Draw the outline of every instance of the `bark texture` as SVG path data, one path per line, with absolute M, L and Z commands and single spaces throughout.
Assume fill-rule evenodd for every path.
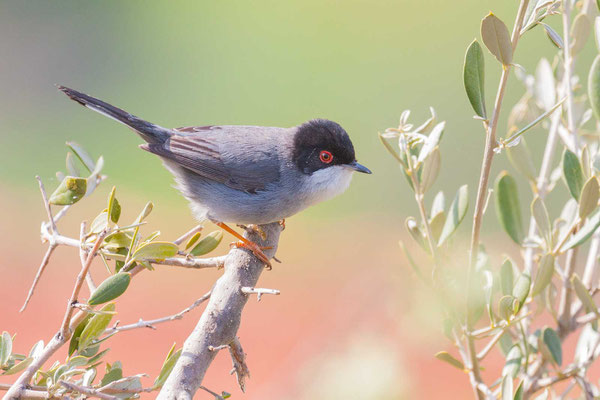
M 232 345 L 237 347 L 237 333 L 241 320 L 242 311 L 250 295 L 242 292 L 242 287 L 254 287 L 258 280 L 264 268 L 264 264 L 257 259 L 251 252 L 245 249 L 232 249 L 225 260 L 224 273 L 215 283 L 209 302 L 197 325 L 184 344 L 182 353 L 174 368 L 157 398 L 161 400 L 187 400 L 192 399 L 202 383 L 206 371 L 218 352 L 214 348 Z M 263 240 L 257 232 L 245 233 L 245 237 L 262 246 L 271 247 L 263 252 L 269 257 L 273 257 L 276 251 L 282 227 L 278 222 L 260 226 L 267 238 Z

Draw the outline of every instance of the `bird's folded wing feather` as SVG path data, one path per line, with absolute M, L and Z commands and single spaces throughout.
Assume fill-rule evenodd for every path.
M 140 146 L 145 150 L 176 163 L 206 178 L 226 185 L 232 188 L 250 193 L 255 193 L 262 190 L 269 184 L 278 181 L 280 177 L 278 154 L 273 142 L 272 132 L 265 133 L 258 127 L 227 127 L 191 127 L 174 130 L 182 134 L 175 134 L 163 144 L 147 144 Z

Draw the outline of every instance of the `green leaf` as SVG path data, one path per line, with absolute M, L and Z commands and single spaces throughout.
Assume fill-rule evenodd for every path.
M 579 231 L 578 231 L 566 242 L 562 248 L 563 250 L 567 250 L 577 246 L 581 245 L 587 241 L 592 235 L 600 225 L 600 209 L 598 209 L 588 218 Z
M 529 275 L 523 272 L 519 277 L 515 283 L 513 290 L 513 296 L 519 301 L 519 305 L 516 311 L 518 312 L 524 303 L 529 293 L 531 284 L 531 279 Z
M 466 214 L 468 207 L 468 189 L 467 185 L 464 185 L 459 188 L 451 205 L 441 234 L 438 243 L 438 247 L 454 233 Z
M 511 295 L 507 295 L 500 298 L 498 305 L 498 315 L 504 320 L 509 321 L 513 314 L 513 305 L 515 302 L 518 303 L 517 299 Z
M 496 211 L 500 222 L 503 228 L 515 243 L 520 244 L 524 237 L 524 233 L 517 187 L 515 180 L 508 172 L 502 171 L 497 178 L 495 183 L 496 201 Z
M 49 199 L 49 204 L 60 205 L 70 205 L 75 203 L 81 199 L 85 195 L 87 186 L 87 179 L 70 176 L 67 176 L 52 194 Z
M 513 291 L 513 284 L 514 280 L 513 273 L 513 266 L 511 258 L 506 258 L 500 268 L 500 277 L 501 291 L 503 295 L 511 295 Z
M 456 368 L 462 370 L 460 371 L 464 371 L 465 368 L 462 362 L 457 359 L 447 352 L 445 351 L 441 351 L 437 353 L 436 352 L 435 357 L 438 359 L 447 363 Z
M 115 299 L 124 293 L 130 284 L 131 278 L 131 274 L 124 272 L 120 272 L 109 277 L 102 282 L 92 294 L 88 302 L 89 305 L 97 305 L 105 303 Z
M 576 293 L 578 297 L 581 301 L 587 312 L 593 312 L 598 313 L 598 309 L 593 299 L 588 290 L 575 272 L 571 278 L 571 282 Z
M 584 219 L 591 213 L 596 209 L 600 195 L 600 189 L 597 178 L 593 175 L 584 185 L 582 189 L 579 201 L 579 215 L 582 220 Z
M 513 398 L 513 378 L 507 375 L 505 375 L 502 380 L 501 385 L 502 396 L 501 399 L 504 400 L 512 400 Z
M 172 257 L 176 255 L 178 251 L 178 246 L 173 243 L 169 242 L 157 242 L 153 242 L 147 243 L 141 246 L 133 253 L 132 260 L 137 260 L 135 261 L 150 259 L 163 260 L 167 258 Z
M 419 152 L 418 161 L 420 163 L 424 162 L 438 146 L 444 131 L 445 126 L 445 122 L 441 122 L 434 127 L 432 131 L 427 137 L 424 144 Z
M 176 363 L 182 352 L 182 348 L 174 352 L 175 346 L 175 342 L 166 357 L 158 377 L 156 379 L 153 386 L 154 388 L 158 388 L 162 387 L 167 379 Z
M 431 153 L 425 160 L 422 167 L 421 172 L 420 181 L 423 194 L 431 187 L 437 178 L 440 170 L 441 164 L 441 156 L 440 152 L 439 147 L 436 146 Z
M 502 371 L 502 376 L 505 377 L 515 378 L 519 372 L 521 365 L 522 355 L 521 348 L 516 343 L 509 351 L 506 357 L 506 361 Z
M 104 211 L 101 213 L 95 218 L 90 226 L 90 233 L 99 233 L 105 229 L 106 229 L 108 225 L 107 213 L 108 212 Z
M 70 152 L 68 152 L 66 158 L 66 163 L 67 173 L 72 176 L 79 177 L 81 176 L 80 172 L 75 162 L 73 154 Z
M 487 116 L 485 102 L 484 79 L 484 61 L 482 49 L 476 39 L 469 46 L 465 55 L 463 74 L 463 80 L 468 99 L 476 114 L 482 118 L 487 119 Z
M 153 204 L 152 202 L 148 202 L 142 211 L 136 219 L 135 223 L 139 223 L 143 221 L 151 212 L 153 209 Z
M 101 381 L 100 386 L 104 386 L 110 383 L 123 378 L 122 366 L 121 362 L 117 361 L 112 364 L 107 364 L 106 371 L 104 376 Z
M 554 256 L 550 254 L 546 254 L 540 260 L 536 276 L 534 282 L 532 290 L 532 296 L 535 296 L 542 292 L 550 283 L 552 279 L 555 267 Z
M 579 13 L 575 18 L 573 22 L 571 32 L 571 36 L 573 39 L 571 45 L 571 52 L 573 56 L 580 52 L 583 49 L 591 31 L 591 22 L 588 17 L 583 13 Z
M 536 182 L 537 176 L 535 166 L 533 162 L 531 154 L 528 148 L 524 139 L 522 139 L 519 144 L 512 146 L 506 148 L 507 155 L 510 162 L 517 171 L 523 175 L 532 182 Z
M 562 38 L 559 33 L 556 32 L 553 28 L 548 25 L 544 23 L 541 23 L 548 37 L 551 41 L 557 48 L 562 49 L 564 48 L 564 43 Z
M 592 109 L 594 113 L 597 120 L 600 121 L 600 54 L 594 60 L 591 67 L 588 77 L 588 96 L 590 103 Z
M 185 249 L 186 251 L 193 246 L 194 246 L 201 236 L 201 232 L 196 232 L 187 242 L 185 246 Z
M 3 375 L 12 375 L 22 371 L 26 368 L 32 363 L 33 359 L 32 357 L 28 357 L 17 363 L 4 372 Z
M 116 309 L 114 303 L 109 303 L 100 310 L 104 313 L 95 314 L 85 326 L 79 338 L 78 350 L 81 351 L 87 347 L 96 339 L 101 335 L 108 326 L 113 316 L 112 312 Z
M 113 221 L 111 222 L 117 223 L 119 219 L 121 212 L 121 207 L 118 201 L 115 196 L 116 189 L 113 185 L 109 198 L 107 210 L 108 210 L 108 222 Z
M 505 66 L 509 66 L 512 62 L 513 50 L 509 32 L 505 24 L 491 12 L 481 21 L 481 35 L 484 43 L 490 52 Z
M 12 338 L 8 332 L 4 331 L 0 339 L 0 366 L 6 365 L 12 353 Z
M 223 233 L 220 231 L 213 231 L 201 240 L 198 243 L 189 253 L 194 256 L 199 256 L 204 255 L 214 250 L 220 243 L 223 237 Z
M 579 197 L 584 183 L 584 178 L 580 162 L 578 158 L 574 153 L 567 149 L 564 150 L 562 163 L 563 171 L 563 176 L 573 198 L 579 201 Z
M 515 393 L 513 400 L 522 400 L 523 398 L 523 381 L 521 381 Z
M 85 150 L 81 146 L 74 142 L 67 142 L 66 144 L 71 150 L 75 154 L 90 173 L 95 170 L 95 164 L 93 160 Z
M 75 353 L 75 352 L 79 347 L 79 339 L 81 334 L 91 318 L 92 318 L 92 314 L 88 314 L 77 326 L 74 331 L 71 337 L 69 345 L 68 355 L 70 356 Z
M 545 205 L 543 201 L 540 197 L 536 196 L 531 205 L 531 212 L 539 231 L 544 238 L 546 242 L 548 247 L 552 247 L 552 228 L 549 217 L 548 212 Z
M 545 345 L 546 345 L 552 356 L 553 361 L 560 366 L 562 363 L 562 353 L 561 342 L 557 333 L 551 328 L 548 327 L 543 330 L 542 338 Z
M 429 222 L 433 237 L 434 241 L 438 241 L 441 234 L 446 220 L 446 216 L 444 212 L 443 211 L 439 213 L 438 213 L 433 216 Z

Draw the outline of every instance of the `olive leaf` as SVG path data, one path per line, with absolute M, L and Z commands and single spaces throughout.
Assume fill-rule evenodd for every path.
M 100 313 L 94 315 L 85 326 L 79 337 L 78 348 L 80 352 L 85 349 L 96 339 L 101 335 L 108 326 L 112 318 L 115 307 L 115 303 L 110 303 L 101 308 Z
M 441 351 L 437 353 L 436 352 L 435 357 L 438 359 L 445 362 L 458 369 L 463 370 L 465 369 L 464 364 L 446 351 Z
M 164 361 L 159 374 L 154 383 L 153 388 L 158 388 L 162 387 L 167 379 L 180 356 L 182 352 L 182 348 L 174 352 L 175 346 L 175 342 L 171 348 L 166 357 Z
M 579 217 L 584 220 L 588 215 L 594 211 L 598 205 L 598 201 L 600 196 L 600 189 L 597 178 L 592 175 L 584 185 L 582 189 L 579 201 Z
M 562 363 L 562 351 L 561 342 L 557 333 L 551 328 L 548 327 L 543 330 L 542 334 L 543 342 L 549 351 L 551 355 L 551 361 L 555 362 L 559 367 Z
M 88 302 L 89 305 L 97 305 L 105 303 L 115 299 L 124 293 L 130 284 L 131 278 L 131 274 L 124 272 L 120 272 L 111 276 L 103 281 L 92 294 Z
M 466 214 L 468 207 L 468 189 L 467 185 L 463 185 L 458 190 L 448 212 L 444 226 L 437 245 L 439 246 L 443 243 L 454 233 Z
M 49 203 L 56 205 L 72 205 L 84 197 L 87 187 L 87 180 L 84 178 L 70 176 L 66 176 L 61 183 L 49 198 Z
M 542 199 L 538 196 L 536 196 L 531 205 L 531 212 L 539 231 L 545 239 L 548 247 L 552 247 L 552 228 L 549 217 L 548 212 L 544 203 Z
M 199 256 L 204 255 L 214 250 L 221 242 L 224 234 L 220 231 L 213 231 L 201 240 L 194 247 L 189 253 L 194 256 Z
M 546 254 L 541 258 L 537 272 L 531 292 L 533 297 L 535 296 L 543 291 L 550 283 L 552 279 L 555 267 L 554 256 L 550 254 Z
M 507 171 L 502 171 L 496 179 L 495 186 L 496 198 L 495 196 L 496 211 L 501 225 L 514 242 L 520 244 L 524 237 L 524 231 L 516 182 L 512 176 Z
M 508 295 L 512 294 L 513 290 L 513 283 L 514 279 L 513 274 L 513 264 L 511 258 L 506 258 L 500 268 L 500 281 L 501 291 L 503 295 Z
M 584 243 L 588 240 L 600 225 L 600 209 L 598 209 L 593 213 L 592 213 L 580 229 L 574 234 L 571 237 L 560 249 L 567 250 L 576 247 Z
M 439 173 L 441 165 L 441 154 L 438 146 L 436 146 L 425 160 L 422 167 L 421 172 L 420 180 L 422 192 L 426 193 L 428 189 L 432 186 L 436 179 Z
M 484 79 L 484 61 L 482 49 L 477 40 L 474 40 L 469 46 L 466 52 L 465 57 L 463 71 L 463 80 L 468 99 L 476 114 L 482 118 L 487 119 L 487 116 L 485 102 Z
M 162 242 L 157 241 L 151 242 L 141 245 L 132 255 L 131 260 L 137 261 L 149 259 L 163 260 L 167 258 L 172 257 L 176 255 L 178 251 L 178 246 L 173 243 L 169 242 Z
M 600 54 L 594 60 L 590 69 L 588 77 L 588 96 L 590 103 L 592 109 L 597 120 L 600 121 Z
M 493 13 L 489 13 L 481 22 L 481 35 L 484 43 L 488 49 L 505 67 L 512 63 L 513 50 L 509 32 L 505 24 L 497 17 Z
M 532 182 L 536 182 L 537 176 L 536 169 L 529 149 L 524 139 L 522 139 L 517 145 L 508 147 L 506 149 L 507 155 L 510 162 L 516 170 Z
M 577 155 L 567 149 L 564 150 L 562 162 L 563 176 L 572 197 L 579 201 L 579 197 L 584 183 L 584 177 L 581 165 Z

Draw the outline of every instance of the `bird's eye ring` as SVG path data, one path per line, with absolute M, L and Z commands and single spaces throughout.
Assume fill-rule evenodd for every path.
M 322 151 L 321 151 L 319 156 L 322 163 L 328 164 L 331 163 L 333 159 L 333 155 L 328 151 L 324 150 Z

